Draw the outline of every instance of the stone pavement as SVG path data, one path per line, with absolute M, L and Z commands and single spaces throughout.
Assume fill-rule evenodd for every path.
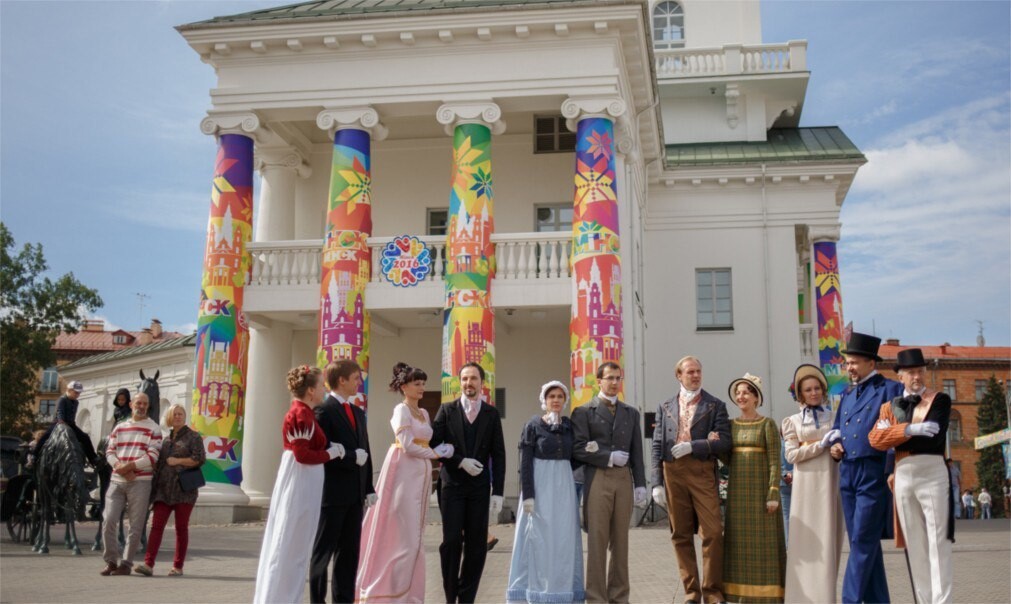
M 164 575 L 170 567 L 174 536 L 171 528 L 167 530 L 155 577 L 100 577 L 97 572 L 104 566 L 99 553 L 88 551 L 79 558 L 55 546 L 47 557 L 32 553 L 28 546 L 11 543 L 4 529 L 0 545 L 0 602 L 152 602 L 247 602 L 251 601 L 263 524 L 242 525 L 191 527 L 189 553 L 184 577 L 170 578 Z M 1011 602 L 1011 531 L 1005 519 L 986 521 L 958 521 L 954 550 L 955 602 Z M 632 601 L 654 603 L 683 601 L 676 566 L 665 524 L 652 528 L 632 529 L 630 536 Z M 489 555 L 479 594 L 479 602 L 502 602 L 506 586 L 514 525 L 497 525 L 491 530 L 501 541 Z M 885 543 L 885 562 L 893 603 L 913 602 L 902 552 Z M 428 602 L 442 602 L 438 552 L 441 530 L 440 524 L 428 525 L 425 536 Z M 96 524 L 88 522 L 79 532 L 90 547 Z M 63 537 L 60 527 L 52 535 Z M 303 600 L 309 602 L 307 588 Z

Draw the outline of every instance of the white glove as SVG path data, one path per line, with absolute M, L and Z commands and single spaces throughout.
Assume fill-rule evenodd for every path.
M 368 453 L 363 449 L 355 449 L 356 459 L 356 464 L 359 466 L 363 466 L 366 462 L 368 458 Z
M 654 486 L 652 490 L 652 497 L 654 502 L 658 505 L 666 507 L 665 490 L 663 486 Z
M 828 431 L 823 437 L 821 441 L 821 446 L 826 447 L 834 440 L 841 438 L 841 431 L 837 429 L 833 429 Z
M 535 501 L 532 497 L 527 499 L 523 500 L 522 504 L 524 513 L 529 515 L 534 513 L 534 505 Z
M 609 462 L 609 466 L 618 467 L 623 467 L 627 464 L 629 457 L 628 452 L 619 450 L 611 452 Z
M 366 495 L 365 502 L 365 508 L 367 509 L 375 505 L 378 501 L 378 497 L 376 493 L 371 493 Z
M 585 451 L 588 453 L 594 453 L 599 451 L 599 444 L 594 441 L 589 441 L 585 446 Z
M 492 516 L 496 516 L 502 511 L 503 505 L 503 496 L 499 495 L 492 495 L 490 502 L 490 513 Z
M 633 492 L 634 500 L 634 505 L 637 507 L 642 507 L 646 505 L 648 501 L 648 497 L 647 492 L 645 487 L 635 487 Z
M 331 442 L 327 450 L 330 459 L 340 458 L 343 459 L 345 455 L 345 449 L 342 444 L 338 443 Z
M 433 450 L 439 458 L 447 458 L 452 457 L 454 452 L 454 448 L 452 444 L 448 443 L 443 443 L 438 446 Z
M 476 477 L 483 471 L 483 464 L 472 458 L 464 458 L 460 463 L 458 467 L 470 475 Z
M 940 430 L 939 424 L 931 421 L 929 422 L 910 424 L 906 427 L 905 432 L 906 436 L 914 437 L 917 436 L 932 437 L 938 434 Z
M 671 452 L 674 459 L 678 459 L 687 455 L 691 454 L 692 450 L 692 446 L 690 442 L 684 442 L 676 444 L 672 447 Z
M 887 419 L 883 419 L 878 421 L 876 425 L 876 429 L 881 430 L 887 429 L 887 428 L 891 427 L 891 422 Z

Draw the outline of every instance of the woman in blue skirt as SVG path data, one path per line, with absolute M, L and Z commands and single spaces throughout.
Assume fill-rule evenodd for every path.
M 582 543 L 578 518 L 578 505 L 572 471 L 573 429 L 570 419 L 561 415 L 569 397 L 566 386 L 556 380 L 542 386 L 540 399 L 545 415 L 533 417 L 524 427 L 519 445 L 520 452 L 521 506 L 517 525 L 506 598 L 509 602 L 556 603 L 584 602 Z

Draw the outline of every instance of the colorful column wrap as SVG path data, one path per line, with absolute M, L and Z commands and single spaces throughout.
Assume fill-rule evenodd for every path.
M 203 472 L 208 481 L 238 486 L 241 482 L 242 438 L 249 331 L 242 311 L 244 286 L 249 275 L 250 263 L 246 250 L 252 231 L 253 140 L 245 135 L 224 134 L 220 136 L 213 183 L 202 279 L 195 348 L 195 378 L 192 398 L 191 427 L 203 436 L 207 457 Z
M 454 128 L 453 167 L 450 197 L 449 218 L 445 256 L 448 260 L 445 278 L 447 294 L 443 322 L 442 400 L 448 403 L 460 395 L 459 370 L 467 362 L 478 362 L 485 371 L 484 394 L 486 402 L 494 404 L 495 371 L 494 314 L 491 304 L 490 286 L 495 270 L 494 247 L 490 239 L 493 232 L 493 195 L 491 165 L 491 131 L 487 125 L 463 122 Z
M 320 321 L 317 363 L 322 369 L 331 361 L 346 359 L 355 361 L 362 369 L 362 382 L 359 392 L 352 402 L 364 408 L 367 404 L 369 353 L 369 316 L 364 307 L 364 296 L 371 274 L 371 254 L 367 244 L 372 228 L 371 210 L 370 135 L 366 130 L 348 128 L 338 130 L 334 136 L 326 231 L 322 252 L 322 273 L 320 295 Z
M 822 241 L 814 243 L 815 270 L 814 285 L 818 325 L 818 352 L 820 365 L 828 381 L 830 397 L 837 398 L 841 396 L 848 382 L 841 350 L 845 343 L 843 333 L 844 328 L 836 245 L 835 241 Z
M 623 366 L 623 354 L 620 245 L 614 148 L 613 122 L 603 117 L 585 117 L 578 122 L 577 131 L 572 258 L 573 297 L 570 330 L 571 397 L 573 408 L 589 402 L 598 389 L 596 372 L 600 364 L 611 361 Z

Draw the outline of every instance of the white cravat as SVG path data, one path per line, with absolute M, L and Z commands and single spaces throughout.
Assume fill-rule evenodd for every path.
M 464 408 L 465 414 L 469 422 L 473 423 L 476 418 L 477 412 L 479 408 L 480 400 L 475 401 L 471 400 L 464 395 L 461 395 L 461 402 Z
M 903 393 L 903 397 L 907 397 L 913 395 L 913 394 L 918 395 L 922 397 L 922 396 L 926 390 L 926 387 L 922 387 L 918 392 L 911 392 L 907 389 L 904 389 Z
M 693 391 L 689 390 L 681 383 L 679 395 L 679 400 L 689 402 L 699 395 L 701 389 Z
M 609 402 L 610 402 L 611 406 L 615 406 L 618 399 L 617 395 L 611 396 L 605 395 L 602 391 L 598 393 L 598 397 Z

